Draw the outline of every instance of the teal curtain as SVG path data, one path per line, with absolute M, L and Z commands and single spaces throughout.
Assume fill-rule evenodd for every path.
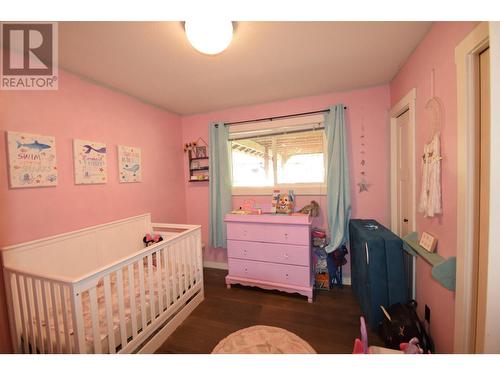
M 224 222 L 225 214 L 231 210 L 231 201 L 232 197 L 231 192 L 231 184 L 232 175 L 231 171 L 230 146 L 228 140 L 229 133 L 228 128 L 223 122 L 209 123 L 209 200 L 209 243 L 211 247 L 226 247 L 227 238 L 226 233 L 226 226 Z
M 326 250 L 328 253 L 333 251 L 348 241 L 348 228 L 351 210 L 349 171 L 344 108 L 344 104 L 339 104 L 329 108 L 329 112 L 325 114 L 325 119 L 324 123 L 327 143 L 327 203 L 328 223 L 330 231 L 330 243 Z

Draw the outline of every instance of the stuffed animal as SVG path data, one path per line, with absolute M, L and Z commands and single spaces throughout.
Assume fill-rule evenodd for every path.
M 305 214 L 307 214 L 313 217 L 315 217 L 319 216 L 319 205 L 316 201 L 312 200 L 309 205 L 304 206 L 299 212 Z
M 150 246 L 158 242 L 163 240 L 163 238 L 158 234 L 149 234 L 149 233 L 144 236 L 143 241 L 146 245 L 146 247 Z
M 284 193 L 279 194 L 276 210 L 277 213 L 288 214 L 289 214 L 293 213 L 294 205 L 294 198 L 293 191 L 290 190 L 288 194 Z

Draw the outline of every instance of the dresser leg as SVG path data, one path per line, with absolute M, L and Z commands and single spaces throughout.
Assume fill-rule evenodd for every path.
M 312 303 L 313 301 L 312 297 L 308 297 L 308 303 Z
M 227 284 L 226 287 L 227 285 L 227 289 L 231 289 L 231 284 Z

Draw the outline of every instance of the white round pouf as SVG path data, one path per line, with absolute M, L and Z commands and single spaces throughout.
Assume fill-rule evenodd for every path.
M 316 354 L 315 350 L 305 341 L 293 333 L 281 328 L 261 325 L 253 326 L 234 332 L 219 342 L 213 350 L 211 354 Z

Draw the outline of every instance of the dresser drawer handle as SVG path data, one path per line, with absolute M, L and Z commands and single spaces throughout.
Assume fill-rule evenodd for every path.
M 288 253 L 284 253 L 283 255 L 285 259 L 288 259 L 289 257 Z
M 289 277 L 289 274 L 287 272 L 286 274 L 286 279 L 290 278 Z
M 243 250 L 243 255 L 247 255 L 247 250 Z
M 284 233 L 285 238 L 288 239 L 288 233 Z

